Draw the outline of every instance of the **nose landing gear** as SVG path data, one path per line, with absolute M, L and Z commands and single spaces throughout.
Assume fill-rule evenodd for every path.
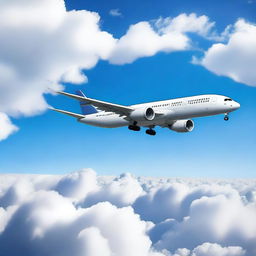
M 229 118 L 228 114 L 225 114 L 224 119 L 226 121 L 230 120 L 229 119 Z

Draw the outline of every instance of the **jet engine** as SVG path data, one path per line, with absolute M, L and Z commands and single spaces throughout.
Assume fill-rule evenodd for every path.
M 177 132 L 191 132 L 193 130 L 194 126 L 194 122 L 191 120 L 179 120 L 175 122 L 171 125 L 168 125 L 169 129 L 170 129 Z
M 154 110 L 150 107 L 146 107 L 148 108 L 143 108 L 135 109 L 130 115 L 131 118 L 136 121 L 150 121 L 154 119 L 155 118 L 155 114 Z

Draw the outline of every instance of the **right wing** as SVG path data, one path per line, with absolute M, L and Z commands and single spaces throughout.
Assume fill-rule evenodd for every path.
M 129 116 L 130 114 L 134 109 L 130 107 L 116 104 L 111 103 L 98 100 L 80 96 L 73 94 L 68 93 L 60 91 L 59 91 L 56 93 L 75 99 L 92 105 L 96 107 L 101 110 L 109 112 L 113 112 L 117 114 L 122 115 Z

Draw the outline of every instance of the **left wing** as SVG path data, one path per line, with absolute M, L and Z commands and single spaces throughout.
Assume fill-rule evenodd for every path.
M 74 99 L 90 104 L 96 107 L 101 110 L 111 112 L 113 112 L 120 115 L 124 115 L 129 116 L 132 111 L 134 111 L 134 109 L 130 107 L 116 104 L 111 103 L 98 100 L 80 96 L 73 94 L 68 93 L 60 91 L 59 91 L 56 93 L 67 96 Z
M 57 109 L 50 107 L 49 108 L 49 109 L 54 111 L 68 115 L 74 117 L 78 119 L 81 119 L 85 117 L 84 115 L 79 114 L 63 110 Z

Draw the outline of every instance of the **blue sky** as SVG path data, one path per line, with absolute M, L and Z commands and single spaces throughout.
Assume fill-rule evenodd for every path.
M 66 84 L 66 91 L 72 92 L 78 88 L 82 90 L 90 97 L 102 100 L 126 105 L 186 96 L 211 93 L 230 96 L 241 104 L 241 108 L 230 115 L 230 121 L 224 123 L 223 116 L 208 117 L 195 119 L 195 128 L 193 132 L 185 134 L 176 133 L 166 129 L 157 128 L 157 136 L 153 137 L 146 135 L 144 131 L 138 132 L 131 132 L 127 128 L 109 129 L 103 129 L 84 125 L 77 122 L 72 118 L 48 111 L 40 115 L 24 118 L 13 118 L 13 122 L 21 129 L 8 138 L 0 142 L 0 172 L 29 173 L 63 173 L 87 167 L 95 169 L 99 174 L 110 175 L 126 172 L 130 172 L 136 175 L 151 176 L 215 177 L 226 177 L 230 178 L 247 177 L 255 177 L 256 113 L 255 101 L 256 97 L 256 88 L 235 81 L 228 77 L 219 76 L 211 72 L 202 66 L 191 64 L 192 56 L 201 56 L 203 52 L 193 50 L 169 53 L 160 52 L 153 56 L 139 59 L 130 64 L 120 65 L 112 65 L 105 61 L 100 61 L 94 68 L 84 71 L 88 79 L 88 83 L 78 85 Z M 217 31 L 222 32 L 227 25 L 235 23 L 238 18 L 244 18 L 247 22 L 255 23 L 256 3 L 252 2 L 231 0 L 219 1 L 135 1 L 74 1 L 68 0 L 66 4 L 67 9 L 86 10 L 98 12 L 101 17 L 101 29 L 111 33 L 114 37 L 119 38 L 125 34 L 130 25 L 143 21 L 148 21 L 163 17 L 175 17 L 182 13 L 205 15 L 215 22 Z M 77 102 L 62 96 L 46 95 L 47 102 L 56 107 L 76 112 L 80 110 Z M 206 51 L 211 42 L 194 35 L 196 45 Z M 122 12 L 122 17 L 114 17 L 109 15 L 109 10 L 117 8 Z

